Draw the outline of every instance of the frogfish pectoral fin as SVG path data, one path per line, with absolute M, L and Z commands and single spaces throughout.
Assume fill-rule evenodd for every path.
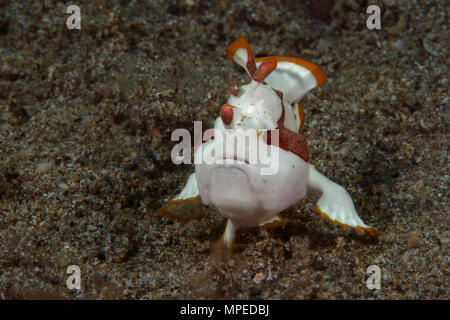
M 169 201 L 159 209 L 157 213 L 162 216 L 165 216 L 172 220 L 180 220 L 186 222 L 192 220 L 199 220 L 204 216 L 202 211 L 203 205 L 199 193 L 195 173 L 189 177 L 189 178 L 183 190 L 173 199 Z
M 365 224 L 358 215 L 354 206 L 352 199 L 346 190 L 337 184 L 328 179 L 317 171 L 310 164 L 310 174 L 308 184 L 308 194 L 319 194 L 320 196 L 318 201 L 314 208 L 320 215 L 335 224 L 348 228 L 350 227 L 355 229 L 360 232 L 366 231 L 373 236 L 378 236 L 382 233 L 375 228 Z

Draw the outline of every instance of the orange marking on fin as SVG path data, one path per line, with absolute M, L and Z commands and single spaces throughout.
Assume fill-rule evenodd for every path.
M 351 228 L 355 229 L 362 234 L 363 230 L 367 231 L 370 235 L 377 237 L 381 235 L 382 233 L 375 228 L 373 227 L 363 228 L 365 227 L 357 226 L 353 227 L 349 225 L 340 222 L 336 220 L 330 218 L 328 215 L 321 211 L 317 204 L 314 206 L 314 210 L 318 212 L 322 217 L 331 222 L 345 228 L 346 229 Z
M 298 108 L 301 119 L 301 121 L 299 131 L 303 128 L 305 117 L 303 109 L 300 104 L 301 103 L 297 103 Z
M 256 70 L 256 64 L 254 55 L 250 46 L 246 39 L 244 37 L 240 37 L 234 41 L 226 48 L 226 52 L 227 56 L 229 59 L 234 61 L 233 57 L 238 49 L 243 48 L 247 51 L 248 60 L 246 66 L 251 76 L 252 75 L 253 75 Z
M 187 201 L 193 201 L 200 197 L 200 195 L 196 195 L 198 196 L 186 199 L 181 199 L 171 200 L 169 201 L 160 208 L 157 212 L 158 215 L 167 217 L 171 220 L 176 220 L 184 222 L 189 222 L 187 221 L 195 220 L 200 221 L 203 217 L 203 213 L 200 214 L 199 217 L 189 219 L 181 216 L 174 215 L 170 209 L 170 205 Z
M 303 59 L 299 58 L 288 57 L 280 56 L 272 56 L 274 57 L 279 61 L 285 61 L 297 64 L 306 68 L 313 74 L 316 79 L 317 83 L 318 86 L 322 84 L 326 81 L 326 78 L 321 68 L 317 65 Z M 256 62 L 259 62 L 269 57 L 257 57 L 259 58 L 255 58 Z
M 298 130 L 299 133 L 303 127 L 304 123 L 305 117 L 303 109 L 300 104 L 301 103 L 296 103 L 291 106 L 294 108 L 296 107 L 298 111 L 298 113 L 300 117 L 300 122 Z
M 276 220 L 274 221 L 263 225 L 263 227 L 269 227 L 267 228 L 278 227 L 283 226 L 287 224 L 289 220 L 288 219 L 284 219 L 278 214 L 277 213 L 278 220 Z

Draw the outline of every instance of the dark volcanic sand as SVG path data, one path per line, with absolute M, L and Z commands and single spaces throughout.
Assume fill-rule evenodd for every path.
M 69 2 L 81 5 L 81 31 L 66 29 L 66 3 L 47 1 L 4 1 L 0 1 L 0 298 L 133 299 L 211 298 L 262 299 L 449 299 L 448 157 L 449 121 L 448 76 L 449 8 L 445 1 L 371 1 L 382 6 L 382 30 L 368 30 L 365 26 L 367 1 L 338 0 L 331 11 L 325 7 L 334 1 L 318 1 L 324 6 L 308 6 L 297 1 L 180 1 L 169 4 L 164 1 L 111 1 Z M 157 209 L 180 191 L 194 167 L 172 165 L 170 133 L 176 128 L 193 129 L 193 120 L 202 120 L 204 129 L 211 126 L 227 96 L 228 81 L 241 84 L 249 80 L 241 69 L 225 58 L 225 47 L 239 36 L 247 37 L 256 55 L 298 56 L 322 66 L 328 82 L 306 95 L 302 104 L 307 116 L 303 132 L 307 139 L 312 162 L 318 170 L 350 191 L 362 220 L 384 232 L 380 240 L 332 225 L 313 211 L 314 200 L 307 199 L 280 214 L 291 221 L 282 228 L 240 230 L 234 250 L 225 252 L 217 245 L 226 221 L 212 209 L 206 209 L 206 216 L 201 222 L 173 222 L 155 214 Z M 66 267 L 72 264 L 81 266 L 82 291 L 66 289 Z M 377 264 L 382 272 L 381 290 L 368 290 L 365 284 L 367 266 Z

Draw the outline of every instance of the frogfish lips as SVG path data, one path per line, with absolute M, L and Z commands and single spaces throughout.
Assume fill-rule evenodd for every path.
M 253 212 L 256 208 L 257 199 L 254 193 L 254 187 L 251 180 L 251 174 L 243 167 L 246 165 L 217 165 L 217 167 L 212 170 L 210 179 L 211 183 L 210 193 L 209 197 L 212 204 L 217 208 L 228 213 L 230 215 L 239 215 L 244 210 L 248 213 Z

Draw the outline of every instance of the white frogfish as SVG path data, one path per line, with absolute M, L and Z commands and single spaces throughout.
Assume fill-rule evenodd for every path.
M 308 91 L 325 82 L 325 77 L 320 67 L 303 59 L 277 56 L 255 58 L 247 41 L 241 37 L 233 42 L 227 49 L 227 57 L 243 67 L 251 78 L 251 82 L 233 91 L 226 104 L 221 107 L 219 117 L 215 120 L 214 133 L 196 149 L 194 157 L 195 161 L 195 171 L 189 178 L 183 190 L 175 198 L 164 205 L 158 212 L 173 219 L 186 220 L 201 218 L 202 205 L 212 206 L 227 219 L 226 228 L 222 238 L 225 245 L 231 246 L 238 228 L 282 224 L 284 219 L 278 214 L 307 196 L 319 198 L 314 208 L 324 217 L 341 226 L 353 228 L 361 232 L 366 231 L 372 235 L 378 235 L 380 232 L 364 223 L 358 215 L 350 195 L 344 188 L 328 179 L 317 171 L 309 161 L 309 155 L 305 138 L 299 132 L 303 126 L 304 116 L 299 101 Z M 246 132 L 251 132 L 244 143 L 236 143 L 236 139 Z

